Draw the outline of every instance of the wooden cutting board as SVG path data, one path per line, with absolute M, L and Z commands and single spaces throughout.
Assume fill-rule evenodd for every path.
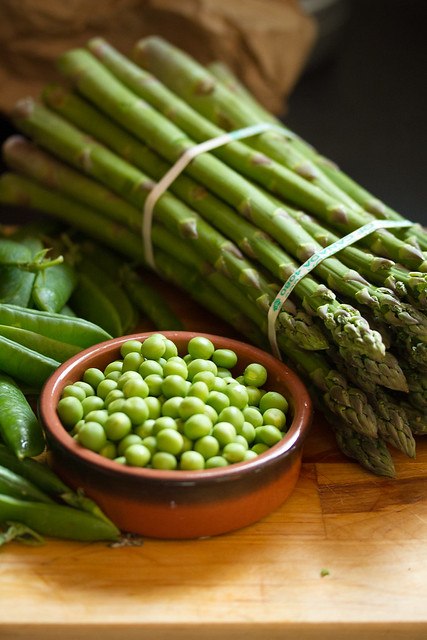
M 427 440 L 418 439 L 416 461 L 394 452 L 397 480 L 382 479 L 367 473 L 339 453 L 329 429 L 317 415 L 306 444 L 300 479 L 293 494 L 281 507 L 258 523 L 236 532 L 208 539 L 192 541 L 137 540 L 134 546 L 111 547 L 106 543 L 80 543 L 49 539 L 43 547 L 28 547 L 13 543 L 0 549 L 0 639 L 81 640 L 102 634 L 103 640 L 116 638 L 162 640 L 227 640 L 243 634 L 247 640 L 340 640 L 425 639 L 427 635 Z M 181 295 L 170 299 L 188 329 L 240 337 L 234 331 Z

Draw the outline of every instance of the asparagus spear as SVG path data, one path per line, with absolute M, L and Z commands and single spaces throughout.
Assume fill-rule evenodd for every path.
M 150 71 L 168 87 L 201 113 L 214 122 L 218 122 L 227 129 L 232 130 L 262 121 L 249 108 L 205 69 L 189 56 L 161 38 L 152 36 L 138 42 L 134 50 L 134 59 L 142 67 Z M 322 186 L 325 196 L 331 194 L 329 207 L 317 209 L 314 213 L 342 234 L 359 227 L 373 219 L 373 215 L 358 207 L 345 191 L 339 189 L 340 199 L 334 198 L 336 190 L 334 183 L 323 179 Z M 308 176 L 311 180 L 318 179 L 323 172 L 289 142 L 296 136 L 289 132 L 281 133 L 276 131 L 264 133 L 253 139 L 253 145 L 268 156 Z M 380 230 L 369 238 L 367 246 L 376 247 L 376 251 L 390 255 L 410 268 L 417 268 L 424 261 L 420 249 L 408 243 L 399 242 L 393 234 Z M 291 201 L 288 192 L 282 193 L 279 183 L 275 183 L 272 187 L 273 191 Z M 293 202 L 307 210 L 306 204 Z
M 172 191 L 230 238 L 250 257 L 255 257 L 276 277 L 284 282 L 297 268 L 298 264 L 266 234 L 246 220 L 242 219 L 233 209 L 204 189 L 196 182 L 181 174 L 171 185 Z M 48 87 L 43 94 L 47 103 L 75 125 L 104 143 L 144 171 L 149 171 L 154 178 L 161 178 L 170 167 L 156 155 L 102 114 L 80 98 L 61 87 Z M 381 359 L 384 349 L 377 332 L 371 330 L 360 313 L 349 305 L 341 304 L 331 290 L 307 276 L 295 287 L 295 293 L 303 302 L 308 312 L 317 314 L 338 344 Z

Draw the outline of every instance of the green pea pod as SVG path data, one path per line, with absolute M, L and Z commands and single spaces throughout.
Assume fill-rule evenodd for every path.
M 30 249 L 23 244 L 7 238 L 0 238 L 0 265 L 7 266 L 17 266 L 31 261 L 32 255 Z
M 0 464 L 26 479 L 50 496 L 60 499 L 68 505 L 86 511 L 99 518 L 106 519 L 105 515 L 93 500 L 84 495 L 81 491 L 74 492 L 66 485 L 62 481 L 52 469 L 42 462 L 29 458 L 20 460 L 5 446 L 0 443 Z
M 49 338 L 28 330 L 4 325 L 0 325 L 0 335 L 21 345 L 55 360 L 60 363 L 64 362 L 81 351 L 82 348 Z
M 65 263 L 60 263 L 38 273 L 35 278 L 32 291 L 32 297 L 37 308 L 48 312 L 59 313 L 64 306 L 68 301 L 77 283 L 77 276 L 73 268 L 69 265 Z
M 107 274 L 106 270 L 97 265 L 94 261 L 84 257 L 79 264 L 77 272 L 82 273 L 94 283 L 108 298 L 115 308 L 120 318 L 121 326 L 121 334 L 130 333 L 137 323 L 137 314 L 128 296 L 122 288 L 117 284 L 118 276 L 114 278 Z
M 5 337 L 0 336 L 0 370 L 9 376 L 26 384 L 39 391 L 48 378 L 58 367 L 61 363 L 55 360 L 15 342 Z
M 30 306 L 31 297 L 31 293 L 35 277 L 35 274 L 28 271 L 24 271 L 16 266 L 7 266 L 4 264 L 0 264 L 0 301 L 10 304 L 26 307 Z M 3 245 L 3 257 L 4 259 L 6 246 L 12 246 L 12 252 L 15 246 L 21 247 L 20 252 L 22 258 L 24 254 L 30 259 L 43 247 L 42 243 L 36 238 L 23 238 L 21 243 L 0 240 Z M 16 257 L 16 252 L 13 257 L 10 253 L 9 258 Z
M 44 336 L 71 344 L 79 347 L 86 348 L 103 341 L 111 339 L 111 335 L 99 326 L 82 318 L 69 316 L 64 314 L 58 314 L 32 309 L 24 309 L 20 307 L 12 305 L 0 304 L 0 324 L 18 327 L 29 330 Z
M 119 539 L 120 531 L 112 522 L 105 519 L 101 519 L 85 511 L 81 511 L 68 506 L 20 500 L 0 494 L 0 522 L 14 521 L 22 523 L 42 535 L 82 541 L 94 541 L 115 540 Z
M 67 304 L 63 306 L 59 313 L 71 317 L 76 317 L 76 313 L 71 309 L 71 307 Z
M 114 305 L 100 287 L 95 284 L 87 275 L 79 272 L 78 283 L 70 299 L 70 304 L 78 316 L 101 327 L 113 337 L 117 337 L 123 335 L 122 326 L 119 314 Z
M 47 503 L 53 503 L 53 500 L 32 483 L 16 473 L 7 468 L 0 465 L 0 493 L 24 500 L 37 501 Z
M 18 458 L 37 456 L 43 452 L 45 445 L 44 435 L 40 423 L 31 408 L 23 393 L 12 379 L 8 376 L 0 373 L 0 433 L 2 438 L 5 443 Z

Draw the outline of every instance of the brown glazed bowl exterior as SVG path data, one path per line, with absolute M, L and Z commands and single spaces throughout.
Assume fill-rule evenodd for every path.
M 290 423 L 286 436 L 277 444 L 253 460 L 234 464 L 227 467 L 196 471 L 168 471 L 124 466 L 80 446 L 63 427 L 56 413 L 56 407 L 64 387 L 80 379 L 88 367 L 104 368 L 109 362 L 120 357 L 120 347 L 127 339 L 146 339 L 151 333 L 136 334 L 104 342 L 81 352 L 60 366 L 45 384 L 40 397 L 39 411 L 50 449 L 49 462 L 56 472 L 72 489 L 82 488 L 103 510 L 121 530 L 157 538 L 196 538 L 220 534 L 240 528 L 255 522 L 277 508 L 290 494 L 294 488 L 300 472 L 303 444 L 311 423 L 312 407 L 307 390 L 297 375 L 276 358 L 253 346 L 229 338 L 200 333 L 167 331 L 161 333 L 175 342 L 182 356 L 191 337 L 202 335 L 210 339 L 217 348 L 233 349 L 238 355 L 237 375 L 251 362 L 263 363 L 269 373 L 266 388 L 280 392 L 288 399 Z

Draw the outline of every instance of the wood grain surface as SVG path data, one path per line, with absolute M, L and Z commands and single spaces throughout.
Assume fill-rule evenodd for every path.
M 101 633 L 104 640 L 116 638 L 162 640 L 228 640 L 242 634 L 248 640 L 341 640 L 426 639 L 427 631 L 427 440 L 418 439 L 416 461 L 394 452 L 397 480 L 381 479 L 366 472 L 340 454 L 329 429 L 317 415 L 306 444 L 301 475 L 294 493 L 280 508 L 256 524 L 231 534 L 196 541 L 135 540 L 132 546 L 111 547 L 108 543 L 80 543 L 50 539 L 41 547 L 29 547 L 13 543 L 0 548 L 0 639 L 62 640 L 94 638 Z M 188 330 L 207 331 L 240 338 L 235 332 L 182 295 L 178 295 L 162 285 Z

